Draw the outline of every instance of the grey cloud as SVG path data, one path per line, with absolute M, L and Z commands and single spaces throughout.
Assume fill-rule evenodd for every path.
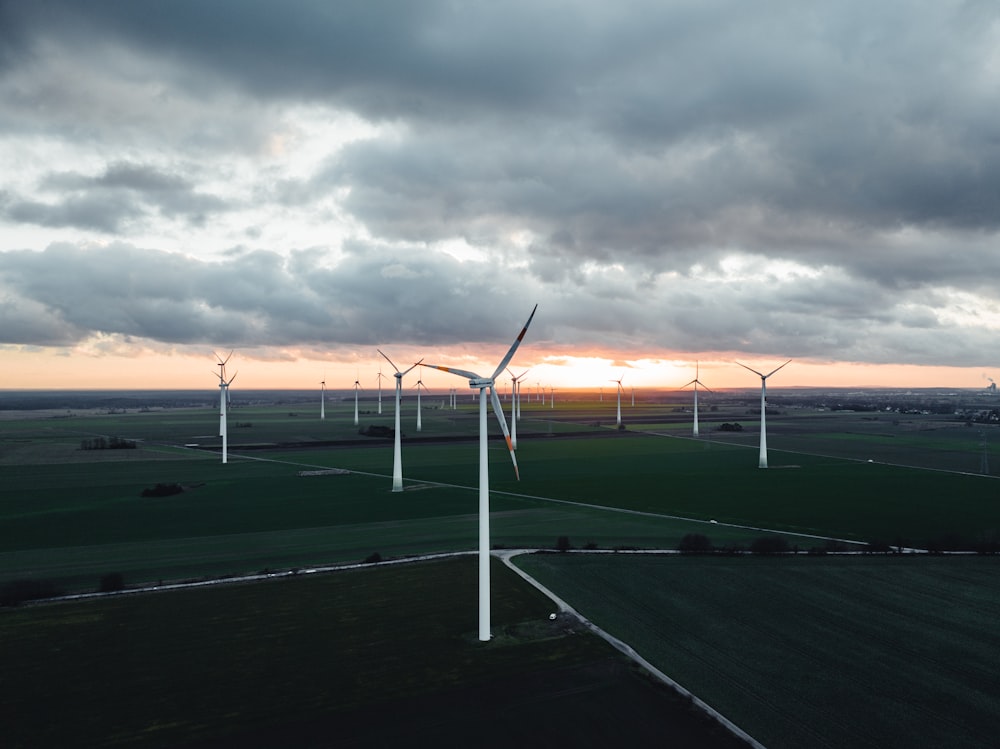
M 0 215 L 13 222 L 31 223 L 51 227 L 73 227 L 115 233 L 131 223 L 139 222 L 154 212 L 167 217 L 182 217 L 192 223 L 200 223 L 207 215 L 228 209 L 227 203 L 214 196 L 198 192 L 190 181 L 178 175 L 165 173 L 149 166 L 121 162 L 109 165 L 103 173 L 93 176 L 70 172 L 55 172 L 46 176 L 39 187 L 46 192 L 56 194 L 56 201 L 50 202 L 23 199 L 10 194 L 0 194 Z
M 40 1 L 0 7 L 0 120 L 6 132 L 47 132 L 109 148 L 153 143 L 159 159 L 113 163 L 101 174 L 51 173 L 39 193 L 0 196 L 0 213 L 9 221 L 122 233 L 161 217 L 195 222 L 233 207 L 198 190 L 197 168 L 154 169 L 152 165 L 259 149 L 285 106 L 315 105 L 393 123 L 391 137 L 355 141 L 309 175 L 261 177 L 246 189 L 262 202 L 293 208 L 336 205 L 365 225 L 367 241 L 346 244 L 347 259 L 327 262 L 324 248 L 240 250 L 215 263 L 115 246 L 102 257 L 137 271 L 108 270 L 114 282 L 104 287 L 92 252 L 66 246 L 33 256 L 9 253 L 0 263 L 15 296 L 52 323 L 38 334 L 53 339 L 104 329 L 174 341 L 228 340 L 264 343 L 503 341 L 508 325 L 495 311 L 544 302 L 537 329 L 555 343 L 775 352 L 776 356 L 836 356 L 861 361 L 981 362 L 989 331 L 953 327 L 937 311 L 949 286 L 997 299 L 990 281 L 1000 275 L 1000 137 L 995 122 L 997 7 L 986 3 L 842 3 L 825 6 L 780 2 L 580 3 L 323 3 L 318 0 L 133 3 Z M 717 282 L 721 260 L 737 253 L 762 260 L 786 259 L 820 272 L 818 277 Z M 488 257 L 518 260 L 518 270 L 456 260 L 425 248 L 461 238 Z M 93 290 L 75 292 L 44 276 L 56 259 L 106 296 L 107 308 L 96 309 Z M 78 93 L 58 73 L 81 67 Z M 256 225 L 245 236 L 268 236 Z M 511 237 L 529 235 L 527 249 Z
M 43 340 L 80 340 L 93 333 L 113 333 L 175 343 L 211 343 L 223 340 L 234 344 L 286 346 L 323 343 L 371 346 L 381 342 L 404 342 L 410 344 L 449 344 L 457 342 L 502 340 L 510 334 L 510 320 L 497 309 L 530 309 L 529 303 L 503 291 L 490 265 L 461 264 L 442 256 L 425 257 L 415 252 L 403 255 L 369 246 L 333 268 L 322 269 L 266 251 L 236 252 L 222 262 L 206 262 L 175 254 L 117 244 L 104 248 L 58 244 L 41 252 L 21 251 L 0 253 L 0 288 L 6 291 L 2 342 L 25 343 L 37 328 L 52 329 Z M 32 318 L 34 327 L 24 326 Z

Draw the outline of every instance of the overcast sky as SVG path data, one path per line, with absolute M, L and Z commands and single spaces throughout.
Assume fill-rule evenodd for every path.
M 375 362 L 374 348 L 453 359 L 486 346 L 500 357 L 537 301 L 539 310 L 525 344 L 530 357 L 596 357 L 606 362 L 724 360 L 915 365 L 962 368 L 971 387 L 993 372 L 1000 326 L 1000 10 L 996 2 L 724 2 L 519 2 L 295 0 L 145 1 L 11 0 L 0 3 L 0 350 L 7 373 L 42 353 L 103 359 L 112 367 L 140 352 L 186 357 L 232 348 L 257 361 Z

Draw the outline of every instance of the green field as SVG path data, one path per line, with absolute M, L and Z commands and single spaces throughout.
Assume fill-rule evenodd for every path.
M 406 441 L 403 454 L 407 492 L 391 493 L 391 443 L 233 450 L 226 466 L 208 453 L 159 445 L 119 451 L 80 451 L 63 435 L 55 444 L 20 433 L 4 441 L 8 449 L 50 458 L 48 462 L 0 464 L 0 580 L 44 576 L 71 590 L 92 587 L 103 572 L 120 572 L 135 582 L 359 560 L 378 550 L 384 557 L 472 548 L 476 542 L 477 442 Z M 788 538 L 804 550 L 821 543 L 815 536 L 923 547 L 960 538 L 970 544 L 996 538 L 1000 524 L 992 495 L 996 484 L 992 477 L 917 470 L 875 463 L 776 452 L 770 471 L 757 470 L 751 453 L 741 446 L 629 433 L 569 438 L 524 438 L 518 454 L 522 480 L 516 482 L 502 441 L 490 448 L 494 544 L 510 547 L 549 547 L 565 535 L 577 546 L 675 548 L 685 533 L 707 533 L 715 546 L 744 545 L 764 532 L 737 526 L 808 535 Z M 140 498 L 141 491 L 158 483 L 177 483 L 187 488 L 182 494 L 160 498 Z M 318 468 L 348 469 L 349 475 L 299 476 L 301 471 Z M 89 417 L 92 433 L 100 430 L 104 417 Z M 267 414 L 257 414 L 255 421 L 264 434 Z M 112 427 L 133 417 L 111 416 Z M 73 461 L 56 460 L 71 449 Z
M 88 746 L 176 747 L 371 746 L 403 745 L 508 747 L 559 743 L 732 748 L 739 744 L 661 686 L 642 676 L 608 645 L 565 620 L 549 622 L 550 602 L 499 563 L 494 564 L 492 594 L 495 636 L 488 645 L 477 642 L 475 609 L 476 565 L 472 556 L 450 560 L 217 587 L 0 611 L 0 720 L 5 748 Z
M 596 556 L 549 554 L 517 557 L 515 563 L 551 589 L 591 621 L 629 643 L 656 666 L 716 708 L 768 747 L 996 747 L 1000 712 L 1000 637 L 995 625 L 1000 613 L 999 559 L 979 557 L 895 557 L 703 558 L 630 555 Z
M 422 433 L 411 432 L 412 401 L 404 413 L 403 469 L 406 491 L 392 493 L 392 441 L 359 435 L 352 422 L 353 404 L 327 402 L 327 421 L 300 404 L 234 407 L 230 417 L 230 462 L 219 461 L 218 415 L 210 407 L 122 413 L 74 412 L 0 419 L 0 585 L 19 580 L 47 580 L 64 591 L 92 591 L 107 573 L 121 573 L 127 585 L 359 562 L 376 551 L 384 558 L 475 549 L 477 524 L 477 410 L 470 404 L 456 411 L 428 408 L 425 401 Z M 689 557 L 642 562 L 632 555 L 552 555 L 540 574 L 562 596 L 770 746 L 861 745 L 859 731 L 879 738 L 873 745 L 974 745 L 995 715 L 983 695 L 982 661 L 995 671 L 996 642 L 976 639 L 997 612 L 992 558 L 803 557 L 796 559 Z M 564 536 L 578 549 L 674 549 L 688 533 L 706 534 L 716 548 L 738 549 L 765 535 L 783 533 L 794 548 L 822 547 L 826 538 L 930 548 L 973 547 L 1000 539 L 995 476 L 968 467 L 990 449 L 978 432 L 939 415 L 901 419 L 799 411 L 769 420 L 770 470 L 757 469 L 755 422 L 736 406 L 702 419 L 702 439 L 691 439 L 689 417 L 671 407 L 625 408 L 627 430 L 609 428 L 607 403 L 528 407 L 518 429 L 521 482 L 515 481 L 506 448 L 495 436 L 490 445 L 492 543 L 506 548 L 551 548 Z M 39 640 L 24 650 L 43 662 L 46 638 L 63 638 L 38 624 L 70 610 L 69 622 L 94 621 L 82 649 L 107 653 L 114 630 L 147 626 L 134 611 L 107 624 L 122 599 L 3 612 L 0 642 L 38 628 Z M 243 599 L 231 602 L 228 586 L 172 608 L 202 612 L 208 599 L 261 616 L 277 586 L 239 586 Z M 915 726 L 947 721 L 952 704 L 967 731 L 921 728 L 899 744 L 886 727 L 897 713 Z M 189 742 L 202 730 L 233 730 L 246 725 L 246 714 L 234 708 L 182 729 Z M 217 639 L 199 631 L 203 648 L 218 647 L 218 632 L 245 631 L 246 621 L 205 610 Z M 81 440 L 101 435 L 137 440 L 135 450 L 81 450 Z M 310 574 L 290 581 L 291 606 L 318 606 Z M 50 658 L 42 672 L 65 680 L 85 654 L 75 650 L 72 659 Z M 309 613 L 300 631 L 289 614 L 274 627 L 315 646 Z M 456 632 L 472 632 L 475 594 L 469 589 L 452 603 L 467 619 Z M 248 703 L 258 710 L 272 698 L 262 671 L 244 675 L 261 693 Z M 306 700 L 293 723 L 323 723 L 328 710 Z M 358 606 L 383 605 L 386 595 L 352 588 L 349 595 Z M 185 491 L 168 497 L 140 497 L 142 490 L 160 484 L 180 484 Z M 391 401 L 382 414 L 363 413 L 360 427 L 392 425 Z M 433 668 L 420 671 L 429 706 L 439 700 Z M 433 585 L 433 566 L 418 565 L 414 587 Z M 150 659 L 129 637 L 121 661 Z M 744 433 L 720 433 L 712 424 L 739 419 Z M 416 643 L 409 642 L 394 656 L 405 666 Z M 870 716 L 872 702 L 885 707 L 886 725 Z M 899 682 L 924 689 L 885 696 Z M 267 640 L 247 647 L 259 654 L 279 646 Z M 302 476 L 315 469 L 342 469 L 348 473 Z M 605 615 L 601 600 L 614 601 L 618 614 Z M 181 627 L 188 617 L 156 615 Z M 128 724 L 121 736 L 133 736 L 139 724 Z M 178 600 L 157 593 L 149 601 Z M 943 633 L 957 633 L 953 649 Z

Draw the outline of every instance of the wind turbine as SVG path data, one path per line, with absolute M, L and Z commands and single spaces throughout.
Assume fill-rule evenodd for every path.
M 483 377 L 473 372 L 435 365 L 423 365 L 468 378 L 470 388 L 479 390 L 479 562 L 479 640 L 484 642 L 490 640 L 490 585 L 489 484 L 489 472 L 487 442 L 487 416 L 485 390 L 489 389 L 493 408 L 505 438 L 518 481 L 519 474 L 514 450 L 500 403 L 495 390 L 495 380 L 506 368 L 524 337 L 537 309 L 537 303 L 530 316 L 505 356 L 490 377 Z
M 382 415 L 382 395 L 381 382 L 385 377 L 381 371 L 381 367 L 380 366 L 377 377 L 378 387 L 378 415 Z
M 406 370 L 401 372 L 383 351 L 376 350 L 388 361 L 395 371 L 394 377 L 396 381 L 395 394 L 394 437 L 394 446 L 392 492 L 403 491 L 401 455 L 401 434 L 400 415 L 401 385 L 403 376 L 417 366 L 420 362 L 416 363 Z
M 355 395 L 354 414 L 354 425 L 358 426 L 359 424 L 358 391 L 361 387 L 359 381 L 356 376 L 354 384 Z
M 237 373 L 227 380 L 226 377 L 225 366 L 233 354 L 232 350 L 224 360 L 216 354 L 218 360 L 219 372 L 215 374 L 219 377 L 220 397 L 220 429 L 219 433 L 222 438 L 222 464 L 228 463 L 228 441 L 227 412 L 226 408 L 229 400 L 228 391 L 229 386 L 235 379 Z
M 611 382 L 615 382 L 617 387 L 617 418 L 616 425 L 621 428 L 621 395 L 623 391 L 622 381 L 624 376 L 624 372 L 618 380 L 610 380 Z
M 511 443 L 514 449 L 517 450 L 516 425 L 517 421 L 520 417 L 520 380 L 531 370 L 527 370 L 520 375 L 516 376 L 507 367 L 507 372 L 511 375 L 512 387 L 511 410 L 511 422 L 510 426 L 511 438 Z
M 769 377 L 788 364 L 792 360 L 789 360 L 766 375 L 739 362 L 736 363 L 761 377 L 761 407 L 760 430 L 759 468 L 767 468 L 766 417 L 766 381 Z
M 422 378 L 419 378 L 416 384 L 417 394 L 417 408 L 416 431 L 419 432 L 422 430 L 421 412 L 421 388 L 426 387 L 422 382 Z
M 325 420 L 325 379 L 320 382 L 321 386 L 321 414 L 320 416 L 321 420 Z
M 713 392 L 698 379 L 699 375 L 699 363 L 696 361 L 696 378 L 682 386 L 682 389 L 694 384 L 694 409 L 693 432 L 693 437 L 699 437 L 698 406 L 698 384 L 710 392 Z

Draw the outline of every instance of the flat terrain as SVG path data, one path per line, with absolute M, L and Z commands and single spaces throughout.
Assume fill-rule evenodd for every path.
M 565 619 L 550 622 L 551 603 L 499 562 L 493 569 L 494 640 L 483 645 L 476 636 L 476 561 L 472 556 L 449 560 L 269 581 L 0 611 L 0 721 L 5 749 L 77 746 L 177 747 L 370 746 L 400 745 L 509 747 L 566 744 L 726 748 L 740 745 L 672 692 L 641 675 L 607 644 Z
M 300 575 L 258 583 L 0 611 L 0 654 L 14 666 L 0 679 L 4 726 L 24 714 L 15 737 L 25 746 L 65 745 L 59 726 L 40 717 L 55 704 L 74 706 L 71 721 L 84 737 L 157 746 L 272 743 L 289 734 L 306 747 L 335 721 L 356 731 L 359 744 L 403 741 L 368 709 L 408 716 L 398 724 L 449 745 L 446 732 L 462 718 L 441 713 L 442 704 L 464 704 L 469 716 L 480 695 L 507 695 L 498 743 L 560 740 L 542 725 L 549 710 L 542 688 L 588 739 L 622 743 L 587 721 L 618 691 L 646 704 L 622 679 L 634 676 L 614 658 L 573 655 L 583 636 L 549 632 L 544 598 L 510 614 L 494 600 L 496 638 L 484 649 L 474 641 L 475 585 L 422 562 L 395 582 L 373 584 L 375 570 Z M 105 409 L 77 395 L 61 408 L 0 413 L 0 585 L 43 582 L 63 591 L 91 591 L 114 572 L 129 586 L 360 562 L 376 552 L 384 559 L 476 548 L 477 412 L 471 402 L 452 412 L 424 398 L 423 431 L 413 430 L 414 402 L 404 401 L 403 492 L 391 492 L 392 442 L 377 435 L 393 423 L 390 400 L 380 416 L 369 398 L 355 427 L 352 402 L 328 399 L 326 421 L 311 402 L 234 401 L 230 417 L 230 462 L 219 462 L 218 414 L 209 405 L 141 406 L 141 396 L 109 398 Z M 675 549 L 687 534 L 704 534 L 716 548 L 736 552 L 764 536 L 783 535 L 791 548 L 820 550 L 836 538 L 860 548 L 996 548 L 1000 535 L 995 430 L 977 411 L 924 394 L 929 409 L 834 411 L 775 394 L 767 416 L 771 469 L 758 470 L 755 401 L 731 396 L 703 402 L 700 439 L 690 438 L 691 415 L 679 401 L 623 406 L 625 430 L 614 429 L 614 402 L 526 403 L 518 430 L 519 483 L 493 426 L 490 451 L 492 544 L 509 548 L 554 548 L 560 539 L 579 549 Z M 996 722 L 998 644 L 990 635 L 998 610 L 994 557 L 656 557 L 566 554 L 526 560 L 556 592 L 770 746 L 886 746 L 976 746 Z M 133 441 L 134 449 L 82 450 L 85 441 L 104 437 Z M 485 675 L 495 651 L 514 654 L 513 661 Z M 176 486 L 180 493 L 159 497 L 140 496 L 158 485 Z M 419 639 L 426 621 L 450 641 Z M 644 714 L 624 712 L 622 722 L 645 723 Z M 94 673 L 120 673 L 101 685 Z M 369 669 L 375 651 L 387 662 Z M 409 588 L 423 596 L 407 604 Z
M 802 747 L 994 747 L 1000 718 L 1000 583 L 1000 559 L 983 557 L 923 557 L 877 556 L 792 558 L 547 554 L 517 557 L 515 563 L 558 594 L 585 617 L 633 646 L 656 666 L 717 709 L 771 749 Z

